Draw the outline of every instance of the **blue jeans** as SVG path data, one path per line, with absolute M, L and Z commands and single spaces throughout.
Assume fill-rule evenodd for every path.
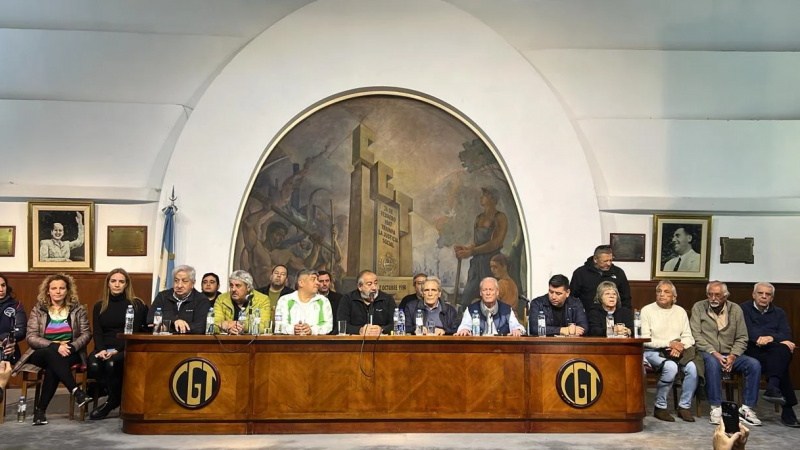
M 660 378 L 657 384 L 655 400 L 655 406 L 660 409 L 667 409 L 667 397 L 678 373 L 679 367 L 674 361 L 666 359 L 660 356 L 658 351 L 648 350 L 644 352 L 644 357 L 653 368 L 657 368 L 663 364 Z M 683 369 L 684 377 L 681 397 L 679 403 L 679 407 L 685 409 L 690 409 L 692 400 L 698 381 L 698 376 L 696 367 L 693 362 L 689 362 Z
M 754 358 L 745 355 L 741 355 L 736 358 L 733 365 L 732 372 L 740 373 L 744 373 L 744 381 L 743 404 L 752 408 L 756 407 L 759 389 L 761 373 L 761 364 Z M 711 406 L 720 406 L 722 394 L 721 388 L 722 384 L 721 378 L 722 374 L 722 368 L 720 363 L 715 356 L 705 352 L 701 352 L 704 360 L 705 370 L 705 383 L 707 396 Z

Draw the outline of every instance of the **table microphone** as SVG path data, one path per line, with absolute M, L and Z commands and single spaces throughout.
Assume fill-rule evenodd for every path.
M 369 317 L 369 326 L 373 325 L 373 316 L 374 316 L 373 312 L 373 308 L 375 296 L 374 290 L 369 293 L 369 297 L 370 303 L 368 311 Z

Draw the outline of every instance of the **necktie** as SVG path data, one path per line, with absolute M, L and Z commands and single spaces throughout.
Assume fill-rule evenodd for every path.
M 674 271 L 678 271 L 681 263 L 681 257 L 679 257 L 677 262 L 673 270 Z

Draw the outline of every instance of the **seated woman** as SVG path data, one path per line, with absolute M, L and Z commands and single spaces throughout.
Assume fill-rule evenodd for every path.
M 588 336 L 606 336 L 606 319 L 609 312 L 613 314 L 614 320 L 614 324 L 624 324 L 623 333 L 630 338 L 633 327 L 633 314 L 629 309 L 620 305 L 619 302 L 620 297 L 617 287 L 613 282 L 606 281 L 599 284 L 597 289 L 593 306 L 589 309 L 588 314 L 589 327 Z
M 103 419 L 121 404 L 124 355 L 125 341 L 117 337 L 119 333 L 124 333 L 127 308 L 132 305 L 134 311 L 133 332 L 145 332 L 148 308 L 140 299 L 135 296 L 129 275 L 124 269 L 118 268 L 109 272 L 106 278 L 102 298 L 94 305 L 92 319 L 95 350 L 88 358 L 88 370 L 90 375 L 108 388 L 108 396 L 106 402 L 90 414 L 90 418 L 94 420 Z
M 644 357 L 654 370 L 661 373 L 656 389 L 654 418 L 670 422 L 676 421 L 667 411 L 667 397 L 680 368 L 684 374 L 681 396 L 677 413 L 682 420 L 689 422 L 695 421 L 690 411 L 691 403 L 698 381 L 698 370 L 693 360 L 695 356 L 695 341 L 692 334 L 688 316 L 683 308 L 675 304 L 677 297 L 677 290 L 670 280 L 661 280 L 656 287 L 656 301 L 643 307 L 641 311 L 642 329 L 642 337 L 651 340 L 643 344 L 645 348 Z
M 14 363 L 19 359 L 20 355 L 19 341 L 24 340 L 26 332 L 27 318 L 22 303 L 15 298 L 13 291 L 5 275 L 0 274 L 0 342 L 3 349 L 2 354 L 2 359 Z M 12 330 L 13 326 L 16 331 Z
M 47 276 L 39 287 L 38 302 L 33 307 L 28 321 L 26 338 L 29 348 L 16 365 L 13 372 L 14 376 L 21 371 L 34 372 L 45 370 L 39 402 L 35 407 L 33 425 L 42 425 L 47 424 L 45 412 L 57 389 L 59 383 L 63 383 L 68 390 L 73 394 L 76 404 L 80 407 L 90 400 L 79 387 L 71 372 L 71 365 L 86 362 L 85 348 L 92 338 L 86 309 L 79 303 L 75 281 L 70 275 L 60 273 Z

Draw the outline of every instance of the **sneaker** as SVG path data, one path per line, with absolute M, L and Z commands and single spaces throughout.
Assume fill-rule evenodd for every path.
M 746 405 L 742 405 L 739 410 L 739 414 L 741 419 L 747 423 L 754 426 L 761 426 L 762 424 L 761 420 L 757 416 L 755 412 L 751 408 Z
M 767 388 L 762 396 L 762 398 L 764 401 L 782 406 L 786 404 L 785 398 L 781 394 L 780 390 L 776 388 Z
M 74 392 L 73 394 L 75 402 L 78 407 L 82 407 L 83 406 L 88 402 L 92 400 L 92 398 L 91 397 L 87 397 L 86 395 L 81 389 L 77 388 Z
M 711 409 L 710 416 L 709 420 L 711 424 L 713 424 L 717 425 L 721 423 L 722 419 L 722 415 L 721 406 L 712 406 Z
M 48 424 L 48 422 L 46 418 L 45 411 L 44 409 L 35 408 L 34 411 L 34 415 L 32 424 L 35 426 Z
M 784 407 L 781 415 L 780 420 L 782 424 L 788 427 L 796 428 L 800 428 L 800 423 L 798 423 L 797 418 L 794 413 L 791 407 Z

